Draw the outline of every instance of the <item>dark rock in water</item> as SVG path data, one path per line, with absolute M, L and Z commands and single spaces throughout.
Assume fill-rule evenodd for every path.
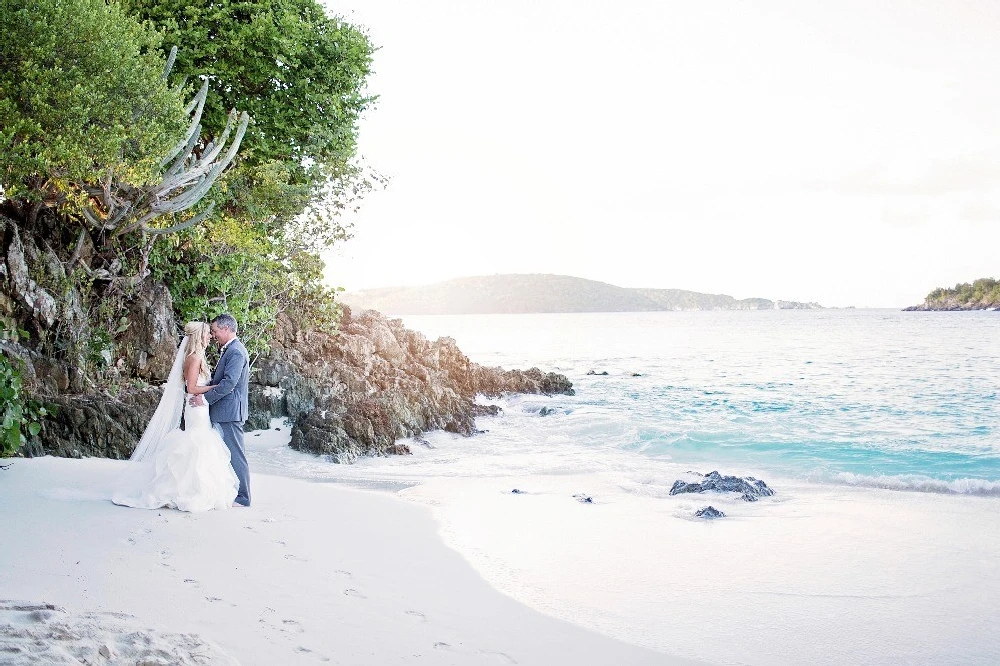
M 538 415 L 543 417 L 551 414 L 555 413 L 556 409 L 547 407 L 543 407 L 539 410 Z
M 513 488 L 511 492 L 513 494 L 527 494 L 526 491 L 521 490 L 517 488 Z
M 749 477 L 723 476 L 716 471 L 712 471 L 699 483 L 688 483 L 680 480 L 676 480 L 670 491 L 670 495 L 686 493 L 699 493 L 707 491 L 726 492 L 735 492 L 740 493 L 744 501 L 756 501 L 760 497 L 773 495 L 774 491 L 766 485 L 764 481 Z
M 424 447 L 429 449 L 433 449 L 435 448 L 430 442 L 423 438 L 418 436 L 414 436 L 414 441 Z
M 713 519 L 725 517 L 725 513 L 711 506 L 707 506 L 697 511 L 694 516 L 707 519 Z
M 631 376 L 634 377 L 640 377 L 644 376 L 642 374 L 637 372 L 633 372 Z
M 478 403 L 473 405 L 473 413 L 475 417 L 484 416 L 497 416 L 502 411 L 500 407 L 496 405 L 483 405 Z
M 595 370 L 591 370 L 586 373 L 587 375 L 608 376 L 609 374 L 607 371 L 597 372 Z
M 584 494 L 576 494 L 572 496 L 582 503 L 593 503 L 592 497 Z

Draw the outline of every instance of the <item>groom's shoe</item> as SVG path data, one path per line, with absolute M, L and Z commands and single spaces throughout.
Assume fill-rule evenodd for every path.
M 234 501 L 232 506 L 235 507 L 249 508 L 251 506 L 247 500 L 246 502 L 242 501 L 237 497 Z

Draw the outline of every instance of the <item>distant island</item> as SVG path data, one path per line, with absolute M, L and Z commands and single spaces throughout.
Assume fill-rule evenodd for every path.
M 426 286 L 377 288 L 342 294 L 341 300 L 353 308 L 375 309 L 387 314 L 403 315 L 450 314 L 491 314 L 721 310 L 821 309 L 819 304 L 755 298 L 737 299 L 727 295 L 702 293 L 677 289 L 624 288 L 601 282 L 568 276 L 543 274 L 507 274 L 458 278 Z
M 961 283 L 952 288 L 939 288 L 932 291 L 925 299 L 923 304 L 907 307 L 903 311 L 956 311 L 979 310 L 993 310 L 1000 309 L 1000 282 L 992 278 L 980 278 L 971 283 Z

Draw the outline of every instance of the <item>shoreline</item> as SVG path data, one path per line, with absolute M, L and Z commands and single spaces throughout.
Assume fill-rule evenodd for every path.
M 668 496 L 660 473 L 622 487 L 619 474 L 530 472 L 492 475 L 499 470 L 488 462 L 476 476 L 472 465 L 452 475 L 436 475 L 419 459 L 446 451 L 450 443 L 463 452 L 468 444 L 441 432 L 407 459 L 374 459 L 358 466 L 329 468 L 323 482 L 367 485 L 432 510 L 444 541 L 496 589 L 536 610 L 632 644 L 720 664 L 779 663 L 979 663 L 1000 646 L 987 629 L 1000 618 L 981 590 L 1000 587 L 1000 572 L 986 565 L 1000 536 L 996 496 L 861 487 L 770 475 L 763 477 L 778 494 L 748 504 L 730 493 Z M 694 519 L 695 511 L 710 504 L 728 514 L 722 521 Z M 505 448 L 504 460 L 525 470 L 517 451 Z M 576 500 L 577 492 L 594 498 L 591 504 Z M 409 469 L 418 475 L 403 487 Z M 282 473 L 296 473 L 285 459 Z
M 777 495 L 748 503 L 728 494 L 680 495 L 670 498 L 616 497 L 608 480 L 567 476 L 524 476 L 488 479 L 440 479 L 403 491 L 403 496 L 432 508 L 444 527 L 443 538 L 496 588 L 545 614 L 574 621 L 603 634 L 681 656 L 726 664 L 801 663 L 823 664 L 986 663 L 1000 646 L 991 629 L 1000 618 L 989 591 L 1000 587 L 1000 570 L 990 562 L 1000 537 L 997 497 L 946 495 L 777 481 Z M 710 504 L 728 515 L 712 522 L 693 518 L 695 510 Z M 594 504 L 578 504 L 569 493 L 584 486 L 592 495 Z
M 269 458 L 279 474 L 373 489 L 432 510 L 442 540 L 497 590 L 536 610 L 626 642 L 688 658 L 728 664 L 773 663 L 979 663 L 1000 648 L 988 629 L 1000 616 L 981 591 L 1000 587 L 1000 570 L 987 565 L 1000 538 L 997 496 L 860 487 L 764 474 L 777 495 L 749 503 L 730 493 L 668 496 L 670 470 L 634 479 L 625 487 L 617 471 L 570 473 L 534 471 L 517 446 L 497 445 L 494 451 L 514 471 L 502 474 L 498 460 L 477 457 L 465 441 L 441 432 L 428 438 L 429 448 L 414 446 L 413 457 L 373 459 L 350 466 L 315 465 L 300 454 L 250 445 L 260 465 Z M 727 513 L 721 521 L 695 519 L 694 512 L 709 504 Z M 447 452 L 452 446 L 463 462 L 472 455 L 472 464 L 455 470 Z M 592 503 L 577 500 L 578 492 L 592 498 Z M 443 465 L 450 473 L 434 474 L 434 468 Z M 723 473 L 745 472 L 721 466 Z
M 198 636 L 241 664 L 391 664 L 417 660 L 432 664 L 682 664 L 691 662 L 629 644 L 536 612 L 489 586 L 458 553 L 447 547 L 429 510 L 386 494 L 263 474 L 254 474 L 254 508 L 192 514 L 169 510 L 127 509 L 110 504 L 108 490 L 124 464 L 118 460 L 42 458 L 18 460 L 0 476 L 0 501 L 9 516 L 7 532 L 18 535 L 0 553 L 0 587 L 4 599 L 53 604 L 73 614 L 110 612 L 132 616 L 131 625 Z M 15 638 L 0 632 L 0 646 L 20 645 Z

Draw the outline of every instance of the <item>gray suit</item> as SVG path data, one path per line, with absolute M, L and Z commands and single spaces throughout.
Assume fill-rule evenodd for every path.
M 248 395 L 249 361 L 247 350 L 238 338 L 233 338 L 225 348 L 214 371 L 211 382 L 216 387 L 203 394 L 209 406 L 210 419 L 213 425 L 220 433 L 231 453 L 231 464 L 239 480 L 239 489 L 235 502 L 246 506 L 250 506 L 249 470 L 244 447 L 243 425 L 248 418 Z

